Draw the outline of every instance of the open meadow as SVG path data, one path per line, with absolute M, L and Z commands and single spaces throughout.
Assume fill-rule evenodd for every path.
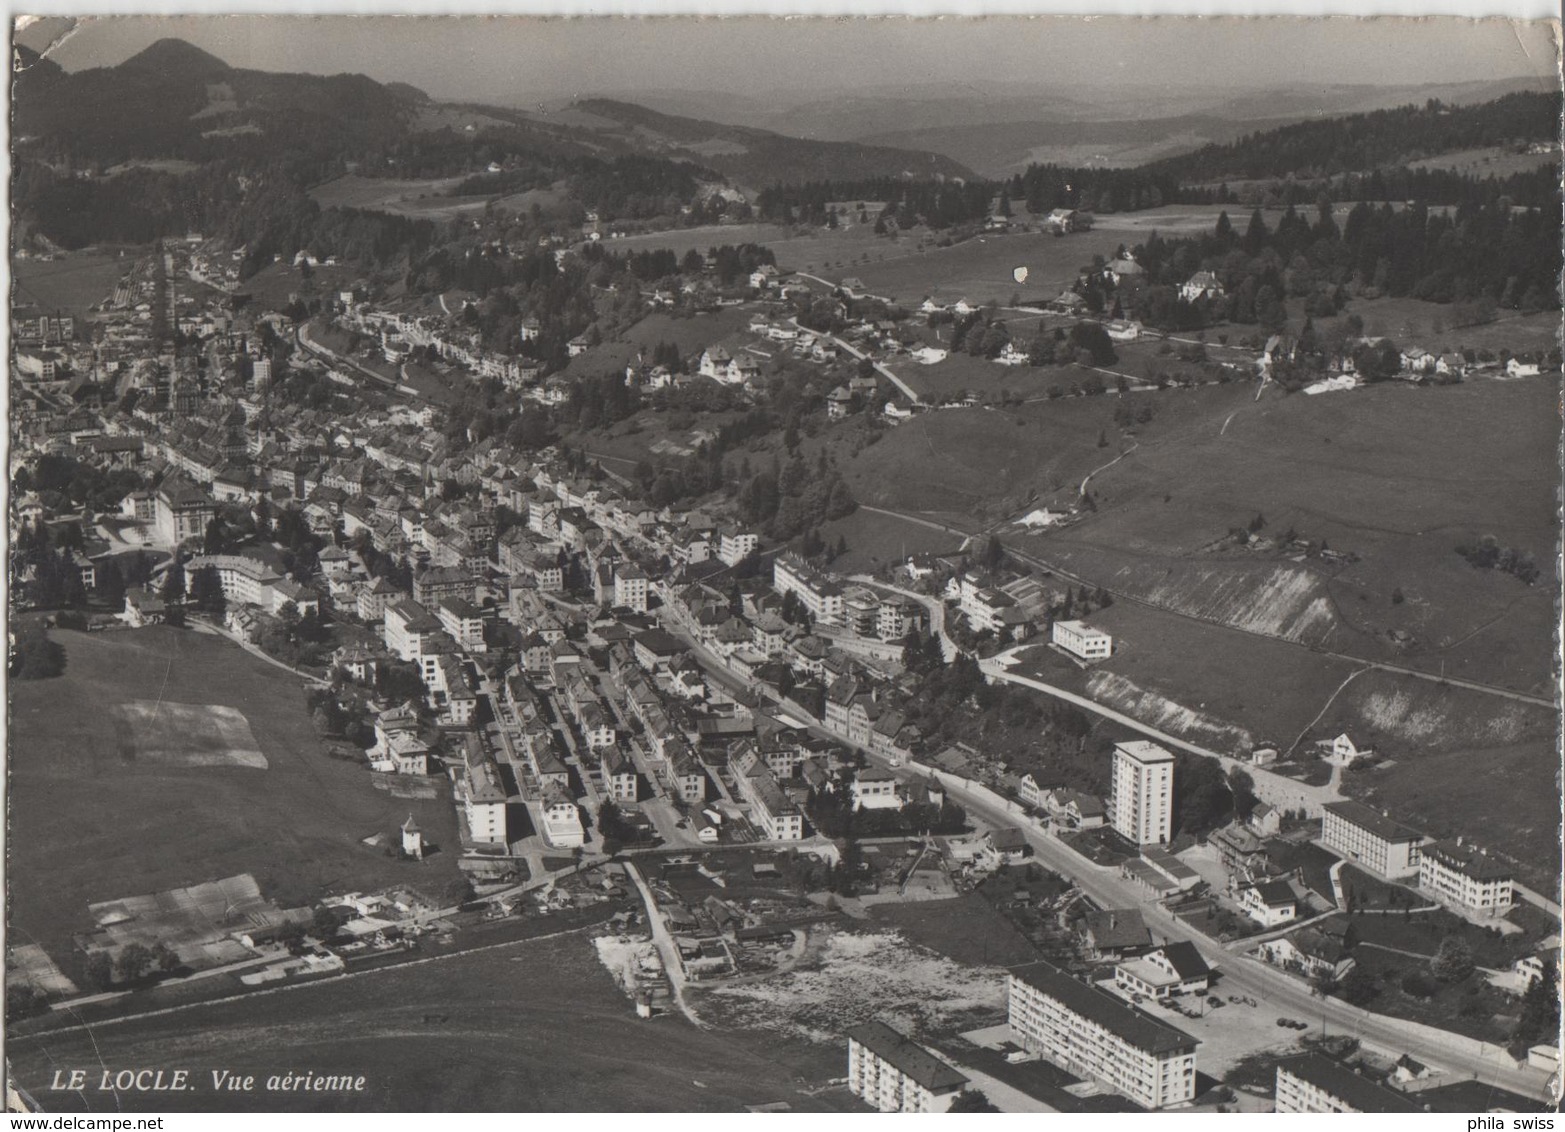
M 1283 635 L 1371 659 L 1386 659 L 1534 694 L 1545 690 L 1552 646 L 1552 586 L 1470 566 L 1454 549 L 1488 536 L 1544 562 L 1554 545 L 1558 384 L 1537 380 L 1421 388 L 1396 383 L 1319 396 L 1266 397 L 1167 440 L 1148 437 L 1130 454 L 1092 479 L 1098 513 L 1065 531 L 1034 537 L 1040 553 L 1111 588 L 1188 612 Z M 1335 564 L 1216 544 L 1260 516 L 1267 538 L 1292 531 L 1351 558 Z
M 807 1111 L 858 1109 L 858 1102 L 843 1089 L 808 1095 L 845 1071 L 842 1045 L 819 1046 L 769 1033 L 696 1029 L 677 1013 L 638 1022 L 631 1002 L 596 957 L 588 932 L 575 931 L 510 946 L 111 1025 L 12 1041 L 7 1048 L 17 1082 L 52 1111 L 158 1110 L 409 1111 L 737 1111 L 744 1106 L 782 1102 Z M 57 1065 L 190 1068 L 196 1087 L 185 1094 L 50 1093 L 50 1075 Z M 218 1094 L 210 1086 L 214 1068 L 264 1079 L 290 1070 L 366 1077 L 364 1092 Z
M 33 303 L 43 312 L 61 312 L 82 319 L 91 307 L 112 296 L 119 281 L 130 269 L 134 262 L 131 256 L 114 256 L 89 252 L 56 255 L 48 261 L 33 257 L 12 259 L 11 270 L 16 303 Z
M 160 627 L 97 633 L 53 632 L 66 651 L 67 670 L 58 678 L 12 684 L 10 728 L 10 930 L 16 938 L 40 943 L 63 967 L 70 956 L 72 934 L 92 928 L 88 903 L 149 893 L 246 872 L 255 876 L 265 896 L 288 906 L 326 894 L 405 883 L 438 892 L 458 875 L 455 811 L 442 790 L 429 800 L 405 800 L 375 789 L 363 765 L 328 757 L 308 713 L 299 679 L 216 636 Z M 403 864 L 360 842 L 371 834 L 391 834 L 410 812 L 441 850 L 422 864 Z
M 1153 420 L 1137 426 L 1138 435 L 1114 442 L 1119 432 L 1113 421 L 1116 394 L 1040 401 L 1013 408 L 936 410 L 922 413 L 895 428 L 841 467 L 859 502 L 909 512 L 952 511 L 991 521 L 1014 519 L 1045 501 L 1070 503 L 1085 475 L 1113 460 L 1130 444 L 1177 443 L 1189 433 L 1220 425 L 1224 417 L 1250 401 L 1250 390 L 1235 384 L 1132 395 L 1138 409 L 1144 402 L 1153 412 Z

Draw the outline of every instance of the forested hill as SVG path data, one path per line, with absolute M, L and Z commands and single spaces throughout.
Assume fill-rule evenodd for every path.
M 635 104 L 606 99 L 590 99 L 574 102 L 570 108 L 594 132 L 628 144 L 649 147 L 697 161 L 737 181 L 751 186 L 828 180 L 855 180 L 880 177 L 971 179 L 972 171 L 950 158 L 931 152 L 852 142 L 819 141 L 788 136 L 764 130 L 660 113 Z
M 239 153 L 309 153 L 353 156 L 381 148 L 406 131 L 425 97 L 411 86 L 386 87 L 362 75 L 283 74 L 238 69 L 182 41 L 165 38 L 118 65 L 69 73 L 18 46 L 14 70 L 13 130 L 24 157 L 85 167 L 107 167 L 137 159 L 213 160 Z
M 1448 106 L 1433 100 L 1425 104 L 1295 124 L 1248 135 L 1228 143 L 1208 145 L 1194 152 L 1153 162 L 1144 169 L 1170 174 L 1186 184 L 1275 177 L 1321 178 L 1403 164 L 1440 154 L 1491 146 L 1554 141 L 1559 137 L 1561 93 L 1519 92 L 1476 106 Z

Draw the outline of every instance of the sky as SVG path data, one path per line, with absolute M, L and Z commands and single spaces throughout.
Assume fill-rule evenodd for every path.
M 68 70 L 118 63 L 161 37 L 180 37 L 241 68 L 322 73 L 360 72 L 382 81 L 407 81 L 439 99 L 519 105 L 581 95 L 635 90 L 705 90 L 756 95 L 777 91 L 811 95 L 863 88 L 982 80 L 1094 89 L 1107 84 L 1241 89 L 1302 83 L 1398 84 L 1465 81 L 1532 75 L 1548 86 L 1556 65 L 1550 24 L 1496 19 L 1359 20 L 999 17 L 984 19 L 778 19 L 604 18 L 595 19 L 227 16 L 94 17 L 80 21 L 50 55 Z M 22 29 L 17 38 L 35 48 L 72 21 Z

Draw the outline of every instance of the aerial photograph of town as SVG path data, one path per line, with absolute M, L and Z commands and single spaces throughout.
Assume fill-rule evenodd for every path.
M 1560 23 L 1543 20 L 413 18 L 189 15 L 18 19 L 12 27 L 4 1106 L 9 1113 L 878 1112 L 1524 1114 L 1559 1107 L 1561 906 L 1559 688 L 1562 193 Z

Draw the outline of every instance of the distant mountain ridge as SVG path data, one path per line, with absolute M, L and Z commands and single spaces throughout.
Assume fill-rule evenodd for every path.
M 757 188 L 773 183 L 894 176 L 972 178 L 973 171 L 958 161 L 929 151 L 860 142 L 820 141 L 789 136 L 766 130 L 662 113 L 637 104 L 604 98 L 589 98 L 571 103 L 568 109 L 581 128 L 659 153 L 695 160 L 733 179 Z

